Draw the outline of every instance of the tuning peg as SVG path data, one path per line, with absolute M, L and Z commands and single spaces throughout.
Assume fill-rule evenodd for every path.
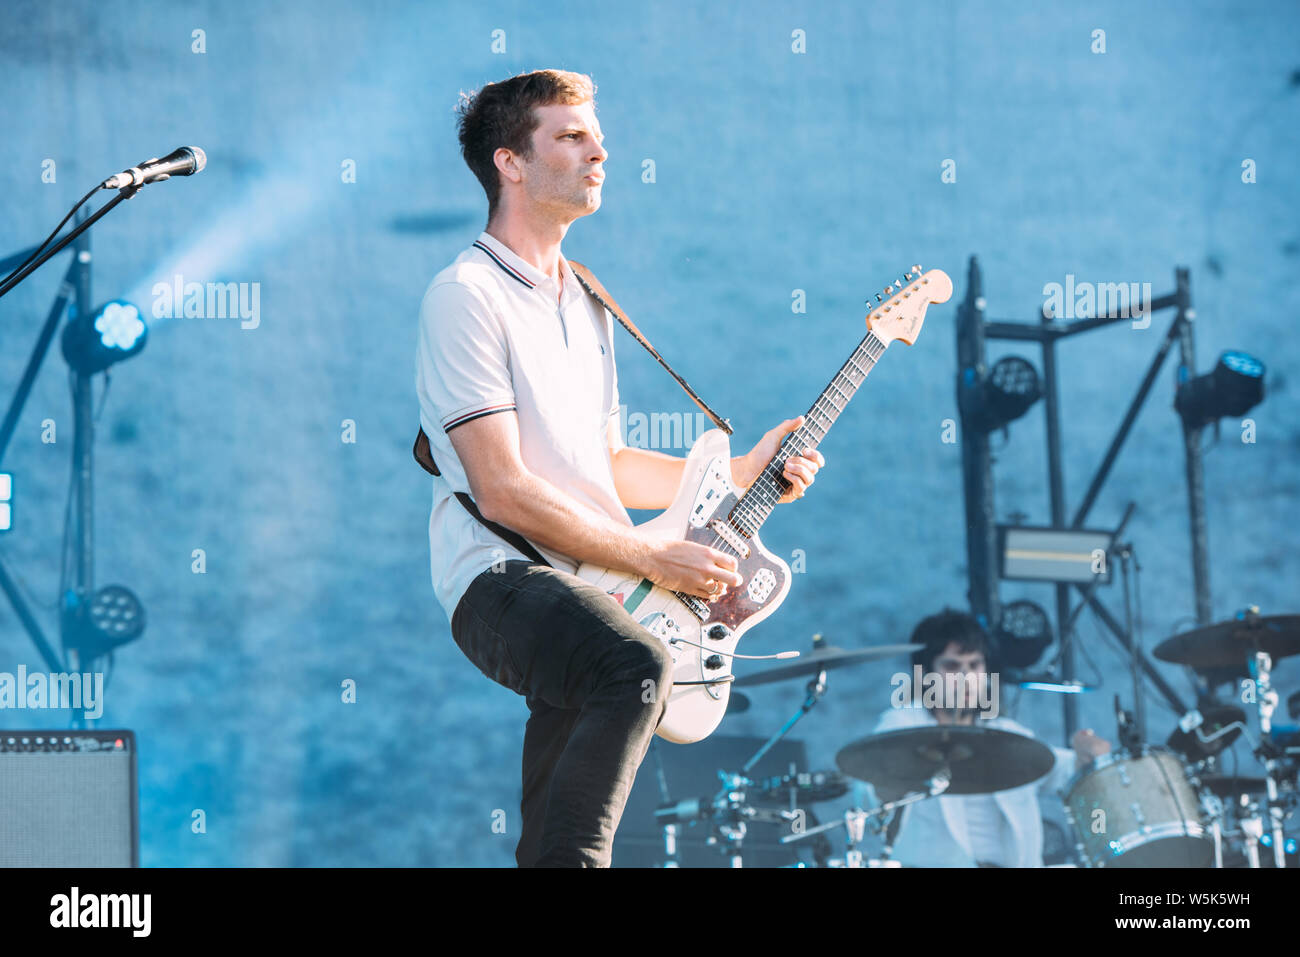
M 912 270 L 918 278 L 922 274 L 922 267 L 918 264 L 912 266 Z
M 882 296 L 880 293 L 876 294 L 876 298 L 877 302 L 879 302 L 883 301 Z

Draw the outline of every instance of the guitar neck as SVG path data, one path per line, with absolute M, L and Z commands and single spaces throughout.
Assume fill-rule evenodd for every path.
M 869 331 L 805 415 L 805 423 L 786 437 L 777 453 L 739 500 L 729 516 L 729 522 L 746 537 L 756 534 L 779 500 L 791 487 L 784 477 L 785 464 L 790 457 L 802 455 L 804 449 L 816 449 L 888 346 Z

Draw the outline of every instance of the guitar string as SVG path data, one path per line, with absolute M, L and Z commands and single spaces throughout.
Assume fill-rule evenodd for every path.
M 825 389 L 814 403 L 810 413 L 819 413 L 829 420 L 827 431 L 846 406 L 888 346 L 869 333 L 832 379 L 828 389 L 833 388 L 846 398 L 843 407 L 829 400 Z M 759 511 L 746 504 L 749 495 L 756 491 L 762 508 L 767 508 L 769 515 L 783 493 L 769 477 L 770 461 L 733 509 L 732 514 L 744 519 L 747 528 L 750 518 L 758 517 Z M 722 536 L 716 533 L 712 548 L 740 558 L 740 556 Z M 795 438 L 789 442 L 794 445 L 808 440 L 808 436 L 800 435 L 810 426 L 808 422 L 792 433 Z M 699 602 L 705 601 L 696 596 L 674 590 L 674 594 L 690 608 L 689 598 Z M 846 393 L 836 385 L 842 375 L 847 379 L 852 391 Z M 867 360 L 865 370 L 854 361 L 859 352 L 864 353 Z M 855 382 L 847 369 L 851 366 L 862 374 L 862 380 Z M 836 410 L 834 414 L 818 408 L 825 401 Z M 814 440 L 819 444 L 827 432 Z
M 754 494 L 762 507 L 769 511 L 775 507 L 784 491 L 775 485 L 771 477 L 773 463 L 769 463 L 732 512 L 750 525 L 749 519 L 759 517 L 759 510 L 751 507 L 747 500 L 750 493 Z M 864 342 L 865 350 L 861 346 L 854 352 L 864 351 L 869 362 L 865 369 L 858 367 L 851 357 L 846 366 L 851 364 L 861 372 L 863 382 L 886 347 L 870 334 Z M 818 413 L 828 419 L 827 431 L 844 408 L 831 401 L 830 406 L 836 410 L 834 415 L 819 406 L 827 399 L 824 392 L 813 405 L 811 420 L 816 421 Z M 820 438 L 811 430 L 807 436 L 802 433 L 810 426 L 806 423 L 792 434 L 796 437 L 791 444 L 799 444 L 811 437 L 818 443 L 825 437 L 825 430 Z M 844 374 L 855 393 L 862 381 L 856 383 L 843 367 L 833 379 L 831 385 L 844 394 L 835 384 Z
M 780 497 L 784 493 L 772 480 L 771 462 L 755 482 L 758 496 L 762 505 L 769 508 L 774 507 Z M 830 400 L 829 405 L 836 410 L 834 415 L 822 407 L 822 403 L 829 400 L 824 392 L 814 404 L 810 418 L 813 423 L 820 424 L 817 420 L 818 415 L 826 417 L 829 421 L 826 431 L 844 409 Z M 866 369 L 857 366 L 851 357 L 846 367 L 850 364 L 860 372 L 864 380 L 884 350 L 884 346 L 879 344 L 879 349 L 873 356 L 872 351 L 878 343 L 872 335 L 865 344 L 868 348 L 857 351 L 864 351 L 869 362 Z M 842 368 L 832 380 L 831 387 L 844 394 L 835 384 L 844 374 L 854 391 L 861 386 L 861 382 L 854 382 L 851 376 Z M 808 436 L 801 434 L 810 427 L 808 422 L 794 433 L 795 439 L 792 444 L 807 440 Z M 810 430 L 812 436 L 817 443 L 826 435 L 825 430 L 819 438 Z
M 771 462 L 764 469 L 749 491 L 756 490 L 761 505 L 769 510 L 774 507 L 783 493 L 770 477 Z M 863 350 L 870 362 L 865 369 L 858 367 L 851 356 L 847 366 L 851 364 L 862 373 L 863 382 L 887 347 L 869 333 L 854 355 Z M 824 391 L 813 406 L 812 412 L 819 412 L 828 418 L 831 425 L 843 409 L 831 401 L 830 405 L 837 410 L 834 416 L 818 407 L 827 399 Z M 845 375 L 855 392 L 862 382 L 854 382 L 851 376 L 847 375 L 846 368 L 842 368 L 832 380 L 832 387 L 841 375 Z M 745 518 L 751 517 L 750 512 L 757 516 L 757 510 L 751 510 L 742 497 L 742 501 L 738 504 L 737 508 Z M 808 436 L 801 435 L 810 425 L 806 423 L 793 433 L 796 439 L 792 444 L 808 440 Z M 814 436 L 816 442 L 820 442 L 826 433 L 824 432 L 820 439 Z

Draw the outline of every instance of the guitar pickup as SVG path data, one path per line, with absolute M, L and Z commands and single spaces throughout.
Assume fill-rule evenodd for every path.
M 727 523 L 721 519 L 715 519 L 709 523 L 709 527 L 715 532 L 729 545 L 736 551 L 742 560 L 748 558 L 750 552 L 750 548 L 741 536 Z

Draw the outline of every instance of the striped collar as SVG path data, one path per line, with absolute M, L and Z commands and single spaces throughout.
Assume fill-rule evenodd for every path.
M 516 254 L 508 247 L 485 231 L 482 231 L 472 246 L 478 249 L 488 256 L 503 272 L 530 289 L 555 282 L 539 269 Z M 567 280 L 572 271 L 566 259 L 560 254 L 560 270 Z

